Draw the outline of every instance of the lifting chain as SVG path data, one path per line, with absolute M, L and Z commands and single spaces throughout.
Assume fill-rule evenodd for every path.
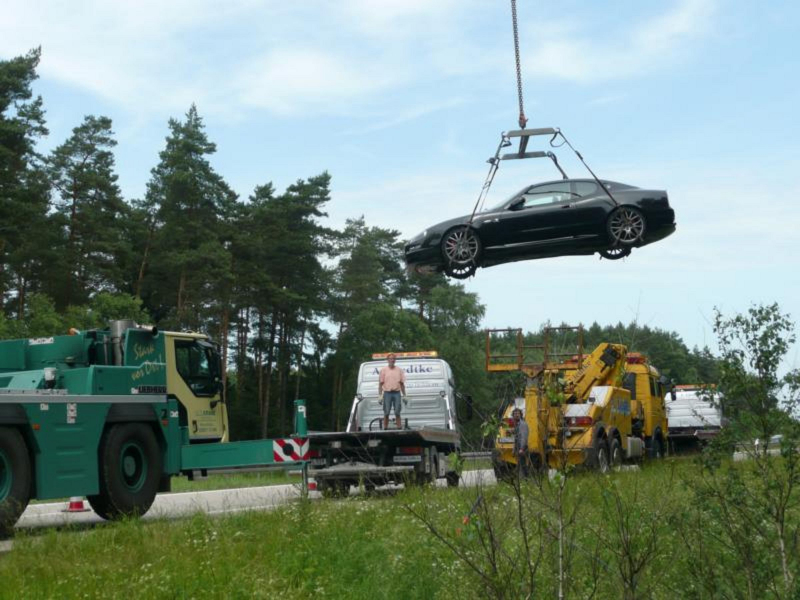
M 521 129 L 525 128 L 527 121 L 524 111 L 523 95 L 521 69 L 520 52 L 519 48 L 518 29 L 516 5 L 516 0 L 511 0 L 512 20 L 516 67 L 517 87 L 519 107 L 519 125 Z

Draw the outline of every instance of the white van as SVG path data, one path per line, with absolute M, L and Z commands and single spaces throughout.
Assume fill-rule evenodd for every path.
M 396 366 L 404 370 L 406 377 L 405 383 L 407 404 L 403 405 L 401 412 L 402 423 L 406 429 L 419 429 L 426 428 L 450 430 L 458 430 L 456 399 L 457 394 L 451 368 L 447 362 L 437 357 L 435 352 L 408 352 L 397 354 Z M 374 360 L 362 363 L 359 370 L 356 394 L 351 411 L 347 431 L 374 431 L 382 429 L 384 416 L 383 407 L 379 402 L 378 391 L 380 370 L 388 364 L 384 355 L 373 355 Z M 389 421 L 394 424 L 394 412 Z

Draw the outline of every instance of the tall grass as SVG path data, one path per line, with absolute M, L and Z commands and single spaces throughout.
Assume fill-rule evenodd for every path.
M 289 593 L 325 598 L 486 598 L 482 578 L 441 541 L 445 539 L 477 562 L 485 559 L 478 528 L 499 525 L 502 516 L 515 511 L 513 488 L 508 485 L 450 489 L 415 489 L 335 501 L 299 502 L 268 512 L 256 512 L 213 518 L 202 515 L 175 521 L 127 521 L 86 529 L 23 533 L 17 536 L 14 550 L 0 557 L 0 598 L 279 598 Z M 690 485 L 700 467 L 691 460 L 667 460 L 635 472 L 619 472 L 604 477 L 590 472 L 569 477 L 565 501 L 577 516 L 566 533 L 567 598 L 707 598 L 713 586 L 702 582 L 702 565 L 726 565 L 731 551 L 714 532 L 720 530 L 698 506 Z M 533 503 L 528 519 L 541 555 L 533 598 L 558 598 L 558 560 L 553 514 Z M 635 593 L 625 586 L 623 574 L 625 560 L 650 553 L 639 570 L 634 569 Z M 512 528 L 505 531 L 502 541 L 509 558 L 521 550 L 519 534 Z M 503 571 L 510 561 L 501 555 L 499 576 L 508 583 L 509 597 L 515 598 L 515 574 Z M 493 515 L 465 520 L 480 495 Z M 520 490 L 527 501 L 547 491 L 528 483 Z M 441 537 L 432 536 L 428 526 L 410 511 L 424 515 Z M 628 555 L 619 551 L 627 535 Z

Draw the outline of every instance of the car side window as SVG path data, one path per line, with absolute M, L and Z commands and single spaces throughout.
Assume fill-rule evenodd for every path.
M 558 182 L 556 183 L 546 184 L 535 186 L 527 190 L 523 195 L 523 202 L 520 208 L 527 208 L 552 204 L 568 200 L 573 196 L 571 191 L 569 182 Z
M 595 194 L 598 190 L 598 185 L 594 182 L 586 182 L 580 181 L 578 182 L 574 182 L 574 187 L 572 191 L 577 195 L 583 197 Z

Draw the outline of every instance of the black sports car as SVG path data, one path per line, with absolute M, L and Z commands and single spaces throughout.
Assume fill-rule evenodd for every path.
M 565 179 L 525 187 L 495 207 L 475 214 L 471 221 L 469 215 L 442 222 L 427 229 L 404 245 L 406 265 L 419 271 L 444 271 L 453 278 L 470 277 L 478 267 L 486 267 L 526 259 L 598 253 L 606 259 L 618 259 L 629 255 L 632 247 L 639 247 L 662 239 L 675 231 L 675 214 L 669 204 L 667 192 L 662 190 L 647 190 L 611 181 L 602 181 L 602 187 L 595 179 Z

